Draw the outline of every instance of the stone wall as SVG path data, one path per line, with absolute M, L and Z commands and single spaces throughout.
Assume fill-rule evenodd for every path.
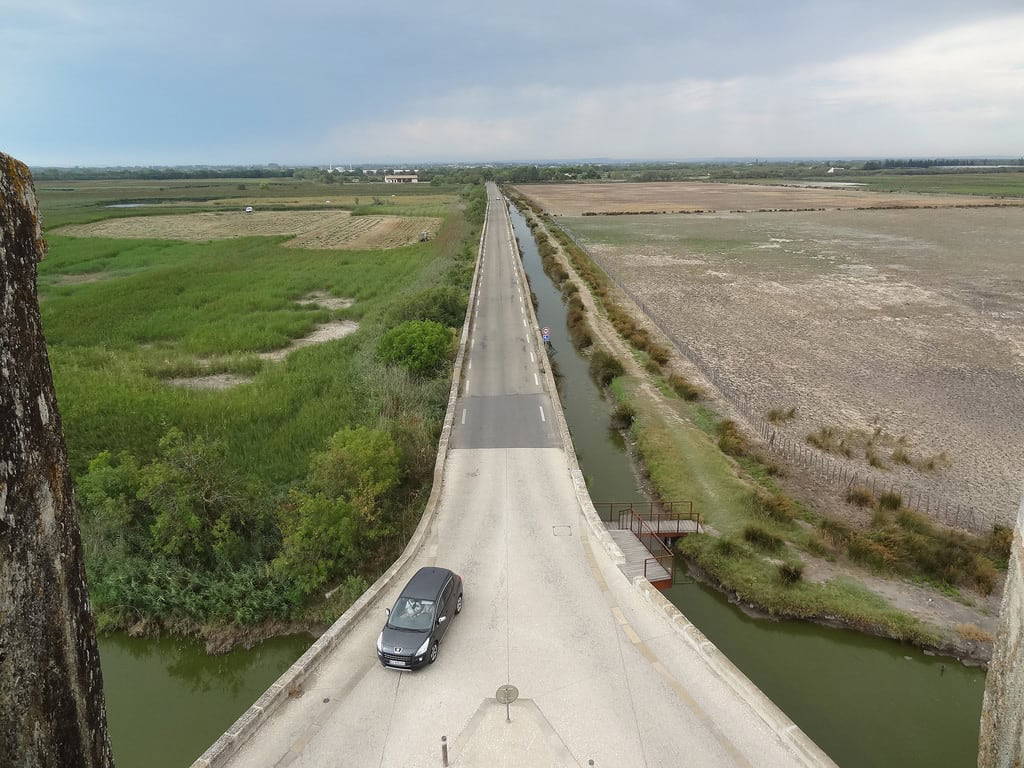
M 36 268 L 45 251 L 31 176 L 25 165 L 0 152 L 0 766 L 16 768 L 105 768 L 112 765 L 94 624 L 88 603 L 79 531 L 62 430 L 41 323 L 36 292 Z
M 982 714 L 978 764 L 980 768 L 1021 768 L 1024 764 L 1024 499 L 1022 499 L 1012 546 L 1010 561 L 1001 607 L 999 630 L 988 672 Z

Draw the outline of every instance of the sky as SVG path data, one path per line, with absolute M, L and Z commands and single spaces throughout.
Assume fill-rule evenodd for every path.
M 1020 0 L 699 0 L 608 2 L 603 0 L 354 2 L 342 0 L 174 0 L 0 0 L 0 149 L 33 165 L 310 164 L 536 161 L 579 158 L 643 159 L 956 156 L 1019 157 L 1024 153 L 1024 6 Z

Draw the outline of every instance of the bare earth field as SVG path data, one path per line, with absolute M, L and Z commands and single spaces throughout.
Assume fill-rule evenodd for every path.
M 885 210 L 653 216 L 580 216 L 559 221 L 577 235 L 614 279 L 643 301 L 648 312 L 726 383 L 729 397 L 745 402 L 749 412 L 763 417 L 770 408 L 797 407 L 797 417 L 781 428 L 799 441 L 823 425 L 869 432 L 878 427 L 894 437 L 905 436 L 907 451 L 916 456 L 946 453 L 950 465 L 927 471 L 892 461 L 892 445 L 882 450 L 884 468 L 870 471 L 979 508 L 992 524 L 1010 522 L 1020 495 L 1024 442 L 1024 208 L 958 209 L 942 210 Z M 574 208 L 591 208 L 585 185 L 573 187 L 584 201 Z M 863 455 L 849 460 L 870 470 Z
M 418 241 L 421 232 L 435 233 L 442 222 L 439 218 L 390 216 L 352 216 L 348 211 L 330 210 L 326 211 L 260 211 L 250 214 L 235 212 L 198 213 L 106 219 L 88 224 L 72 225 L 55 230 L 57 234 L 79 237 L 142 238 L 200 241 L 255 236 L 294 235 L 286 246 L 319 249 L 374 249 L 398 247 Z
M 518 185 L 520 190 L 554 215 L 577 216 L 587 213 L 616 213 L 729 212 L 820 209 L 945 207 L 962 206 L 1023 205 L 1024 201 L 973 196 L 940 194 L 882 193 L 858 189 L 824 188 L 766 185 L 692 182 L 665 182 L 661 183 L 607 183 Z

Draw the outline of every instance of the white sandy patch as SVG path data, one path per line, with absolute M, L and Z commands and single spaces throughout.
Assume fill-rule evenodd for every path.
M 201 390 L 224 390 L 254 381 L 252 377 L 225 373 L 191 377 L 183 377 L 167 379 L 166 384 L 173 386 L 183 388 Z
M 265 360 L 280 361 L 284 359 L 291 353 L 298 349 L 343 338 L 355 332 L 359 327 L 358 323 L 347 320 L 334 321 L 318 326 L 307 336 L 294 340 L 288 346 L 272 351 L 258 353 L 258 357 Z
M 354 299 L 343 297 L 336 297 L 324 291 L 313 291 L 298 299 L 296 303 L 305 306 L 316 306 L 324 309 L 333 310 L 345 309 L 352 306 L 355 302 Z

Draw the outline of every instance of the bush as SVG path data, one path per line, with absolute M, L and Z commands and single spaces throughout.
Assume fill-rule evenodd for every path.
M 606 387 L 617 377 L 623 375 L 624 371 L 622 363 L 612 355 L 601 349 L 595 349 L 591 355 L 589 366 L 590 375 L 599 386 Z
M 678 374 L 674 374 L 669 377 L 668 381 L 669 385 L 679 396 L 688 401 L 693 401 L 700 400 L 704 395 L 703 389 L 693 384 L 686 378 Z
M 792 563 L 784 562 L 778 565 L 778 572 L 780 580 L 784 585 L 791 585 L 801 581 L 805 567 L 803 563 L 797 562 Z
M 756 525 L 747 525 L 743 531 L 743 538 L 748 542 L 756 546 L 769 551 L 776 551 L 782 548 L 783 544 L 783 540 L 763 527 Z
M 620 430 L 627 429 L 631 426 L 635 418 L 635 410 L 627 403 L 619 403 L 611 412 L 610 420 L 612 428 Z
M 717 426 L 717 431 L 719 435 L 718 446 L 724 453 L 736 457 L 746 456 L 749 450 L 749 445 L 746 440 L 740 432 L 737 424 L 732 419 L 727 419 L 720 422 Z
M 847 502 L 859 507 L 867 507 L 873 503 L 874 498 L 870 490 L 861 486 L 851 486 L 847 491 L 845 497 Z
M 780 493 L 774 493 L 760 486 L 755 486 L 749 505 L 750 510 L 755 514 L 783 523 L 790 523 L 796 516 L 796 510 L 791 499 Z
M 1002 525 L 994 525 L 986 541 L 986 550 L 996 559 L 1003 562 L 1008 561 L 1011 551 L 1013 536 L 1013 529 Z
M 380 342 L 378 349 L 378 355 L 384 362 L 401 365 L 414 374 L 429 375 L 436 373 L 449 358 L 452 345 L 452 337 L 450 332 L 445 326 L 433 321 L 407 321 L 385 333 Z
M 463 322 L 467 306 L 467 299 L 464 291 L 453 285 L 445 285 L 418 292 L 402 299 L 388 312 L 388 324 L 395 326 L 411 321 L 432 321 L 447 327 L 460 327 Z
M 743 548 L 735 542 L 730 539 L 724 538 L 718 538 L 715 543 L 715 550 L 724 557 L 734 557 L 744 554 Z
M 885 509 L 893 511 L 899 510 L 903 503 L 902 496 L 898 493 L 890 491 L 880 494 L 878 501 L 879 509 Z
M 797 411 L 796 407 L 791 407 L 787 408 L 773 408 L 768 411 L 765 418 L 772 423 L 783 423 L 791 420 L 796 417 Z

